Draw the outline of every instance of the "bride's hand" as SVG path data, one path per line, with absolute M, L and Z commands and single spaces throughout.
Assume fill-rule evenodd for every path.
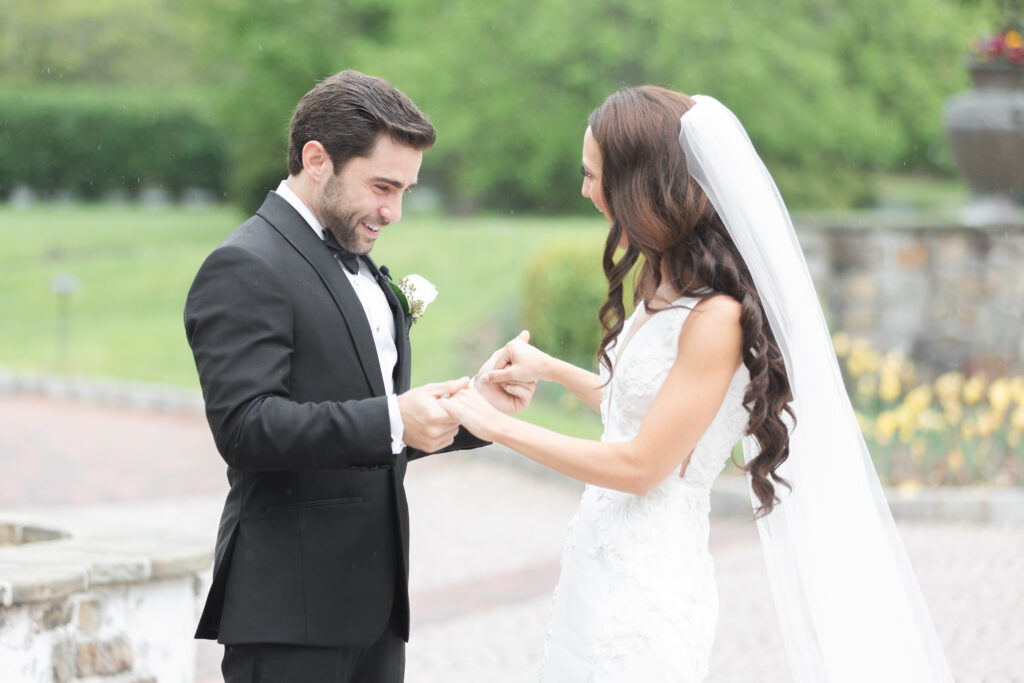
M 529 344 L 529 331 L 524 331 L 496 352 L 493 358 L 492 369 L 482 370 L 477 380 L 485 383 L 518 384 L 534 383 L 539 380 L 547 379 L 547 374 L 551 360 L 550 356 Z
M 505 418 L 504 414 L 495 408 L 474 389 L 467 388 L 447 397 L 440 398 L 439 403 L 450 416 L 461 424 L 475 436 L 486 441 L 494 441 L 497 433 L 496 426 L 500 420 Z
M 520 412 L 529 406 L 536 387 L 536 381 L 515 381 L 489 382 L 483 379 L 493 370 L 506 368 L 511 361 L 512 353 L 509 348 L 514 343 L 526 343 L 529 339 L 529 331 L 523 331 L 514 339 L 504 346 L 495 351 L 480 369 L 474 386 L 480 394 L 492 405 L 503 412 L 508 414 Z

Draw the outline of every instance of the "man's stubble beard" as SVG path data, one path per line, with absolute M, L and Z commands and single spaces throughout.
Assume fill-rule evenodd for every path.
M 339 175 L 332 175 L 325 185 L 320 195 L 320 216 L 323 223 L 323 227 L 331 232 L 340 245 L 353 254 L 368 254 L 372 248 L 372 242 L 369 246 L 360 244 L 358 232 L 360 222 L 356 217 L 355 212 L 348 209 L 343 186 Z

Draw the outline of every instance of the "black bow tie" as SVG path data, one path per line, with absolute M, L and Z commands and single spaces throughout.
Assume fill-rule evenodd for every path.
M 343 265 L 350 273 L 355 274 L 359 273 L 359 255 L 353 253 L 344 248 L 337 240 L 331 231 L 325 228 L 323 241 L 331 253 L 337 256 Z

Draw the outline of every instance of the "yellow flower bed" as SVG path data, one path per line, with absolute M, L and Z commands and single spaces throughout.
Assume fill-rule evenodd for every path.
M 947 372 L 928 382 L 918 382 L 915 366 L 899 351 L 882 354 L 865 341 L 840 332 L 833 336 L 833 343 L 858 421 L 881 478 L 888 484 L 901 486 L 967 484 L 1022 485 L 1024 480 L 1024 376 L 990 378 L 981 373 L 965 376 L 958 372 Z

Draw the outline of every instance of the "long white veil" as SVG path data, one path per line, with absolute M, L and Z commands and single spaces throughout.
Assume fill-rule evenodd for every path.
M 953 678 L 888 507 L 846 391 L 815 290 L 788 213 L 775 184 L 735 115 L 711 96 L 695 96 L 696 104 L 681 117 L 680 141 L 690 173 L 708 195 L 750 271 L 785 362 L 792 391 L 796 424 L 791 433 L 789 458 L 778 470 L 793 486 L 791 493 L 777 485 L 782 502 L 757 523 L 776 607 L 795 680 L 804 683 L 908 683 L 951 682 Z M 756 439 L 744 439 L 744 453 L 747 463 L 759 453 Z

